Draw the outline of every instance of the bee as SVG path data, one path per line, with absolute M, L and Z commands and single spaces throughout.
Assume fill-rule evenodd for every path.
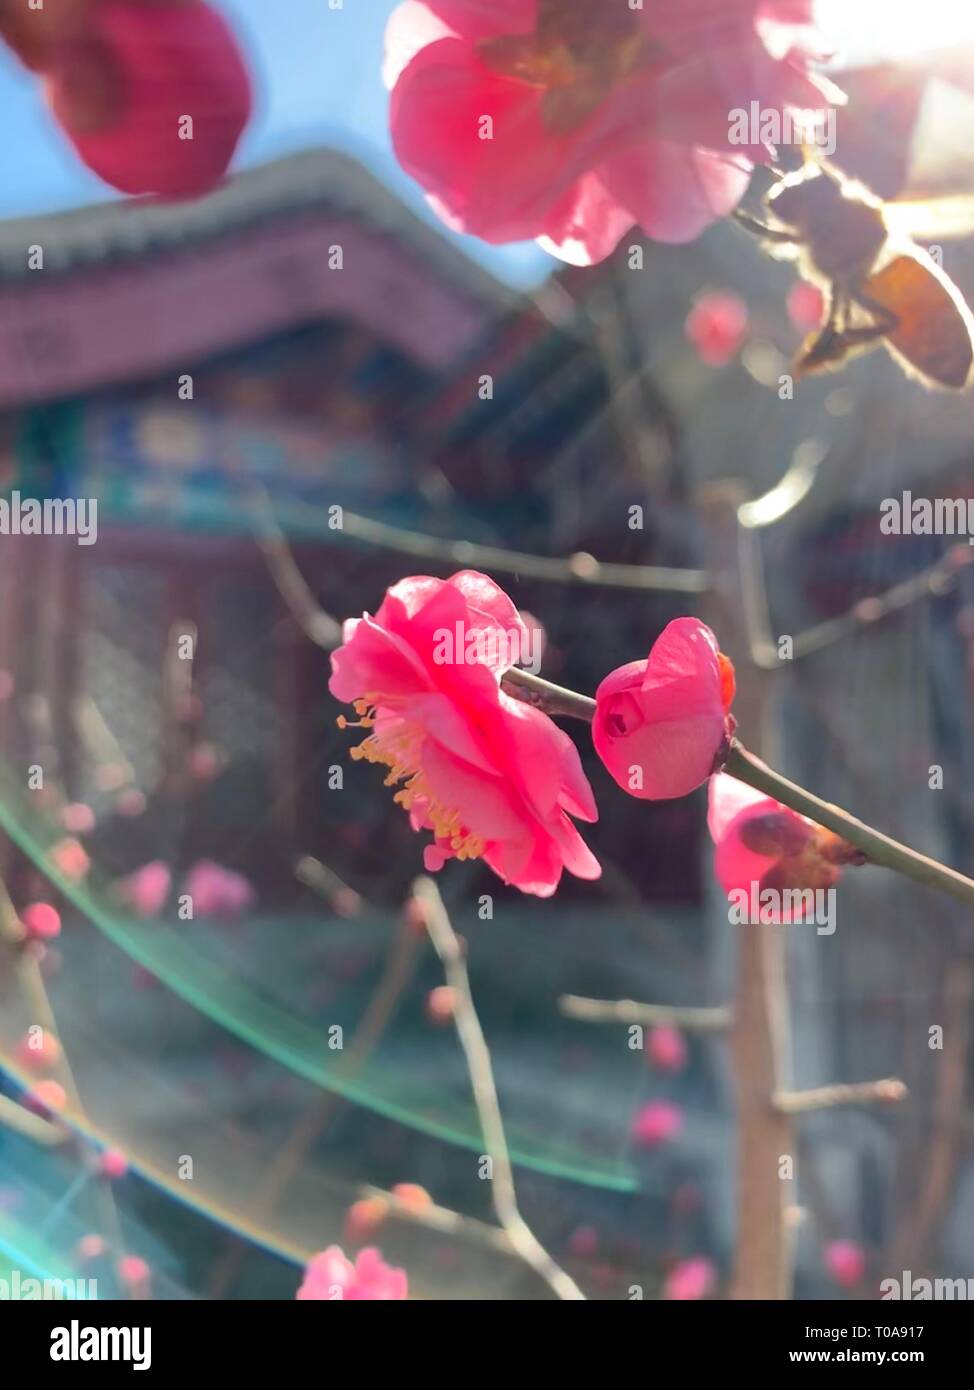
M 793 365 L 796 376 L 837 368 L 856 355 L 882 344 L 907 373 L 931 388 L 964 390 L 974 376 L 974 317 L 959 289 L 930 255 L 912 240 L 910 235 L 954 235 L 974 229 L 974 200 L 962 198 L 886 204 L 866 187 L 823 160 L 807 159 L 800 168 L 783 176 L 764 197 L 767 224 L 739 210 L 736 220 L 762 238 L 772 255 L 796 260 L 803 277 L 823 290 L 827 306 L 823 322 L 804 342 Z

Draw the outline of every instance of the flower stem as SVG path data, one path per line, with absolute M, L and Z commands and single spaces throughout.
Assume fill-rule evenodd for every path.
M 556 685 L 526 671 L 511 667 L 503 676 L 503 683 L 513 696 L 553 716 L 573 717 L 592 723 L 597 705 L 595 700 L 566 688 Z
M 752 755 L 737 739 L 731 739 L 723 771 L 773 798 L 814 822 L 832 831 L 864 854 L 869 863 L 889 869 L 922 885 L 947 894 L 969 906 L 974 906 L 974 881 L 946 866 L 911 849 L 865 824 L 840 808 L 817 797 L 778 774 Z M 597 706 L 593 699 L 554 684 L 528 672 L 513 668 L 504 673 L 503 682 L 512 695 L 549 714 L 592 721 Z
M 728 774 L 766 794 L 811 820 L 833 831 L 862 852 L 870 863 L 890 869 L 923 885 L 948 894 L 970 906 L 974 906 L 974 881 L 952 869 L 917 852 L 868 826 L 840 808 L 822 800 L 781 776 L 754 757 L 734 738 L 722 770 Z

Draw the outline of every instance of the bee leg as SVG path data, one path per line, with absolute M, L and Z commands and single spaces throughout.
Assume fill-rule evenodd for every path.
M 793 367 L 796 377 L 818 371 L 841 362 L 847 354 L 844 344 L 847 330 L 848 305 L 845 296 L 833 285 L 830 293 L 826 320 L 820 329 L 807 338 L 795 359 Z
M 790 233 L 769 226 L 738 207 L 732 214 L 733 218 L 739 225 L 752 234 L 766 241 L 795 246 L 799 244 L 795 236 Z
M 899 326 L 900 320 L 897 314 L 886 306 L 866 294 L 859 292 L 854 295 L 855 302 L 867 310 L 873 318 L 879 336 L 886 336 Z

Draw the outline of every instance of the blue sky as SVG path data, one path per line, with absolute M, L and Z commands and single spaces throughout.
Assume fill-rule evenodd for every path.
M 421 214 L 427 212 L 422 194 L 397 167 L 388 140 L 385 90 L 380 79 L 383 27 L 397 0 L 344 0 L 341 9 L 332 9 L 328 0 L 211 0 L 230 19 L 248 54 L 257 90 L 257 109 L 237 155 L 237 166 L 252 165 L 295 150 L 321 144 L 336 145 L 359 158 Z M 0 163 L 0 218 L 62 209 L 116 196 L 80 164 L 47 113 L 36 83 L 0 44 L 0 129 L 5 133 Z M 462 248 L 504 278 L 519 284 L 538 283 L 555 263 L 532 244 L 494 250 L 469 238 L 455 238 Z

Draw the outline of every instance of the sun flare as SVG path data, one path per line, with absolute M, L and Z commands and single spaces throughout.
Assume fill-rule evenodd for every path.
M 968 44 L 974 46 L 974 5 L 967 0 L 818 0 L 817 9 L 823 30 L 840 46 L 843 56 L 852 61 L 893 61 L 933 50 Z

